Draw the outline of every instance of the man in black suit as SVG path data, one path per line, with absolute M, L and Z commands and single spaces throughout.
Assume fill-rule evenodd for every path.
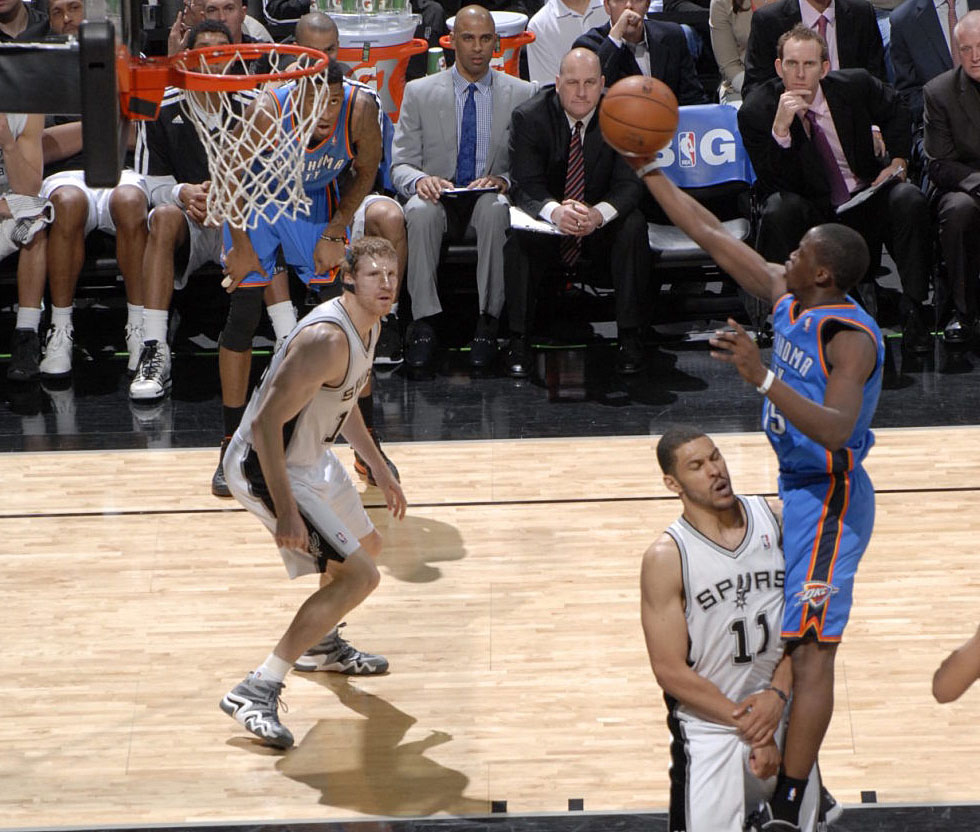
M 777 43 L 781 35 L 800 22 L 820 32 L 828 42 L 830 69 L 863 68 L 883 82 L 887 82 L 883 46 L 873 7 L 865 0 L 779 0 L 774 3 L 759 8 L 753 13 L 745 60 L 746 69 L 743 84 L 743 99 L 756 86 L 776 76 L 774 65 L 777 54 Z M 827 23 L 819 22 L 822 16 Z
M 659 79 L 670 87 L 681 105 L 706 103 L 708 99 L 700 82 L 682 29 L 678 24 L 645 19 L 651 0 L 604 0 L 604 6 L 610 18 L 608 23 L 590 30 L 576 40 L 573 46 L 589 48 L 598 54 L 606 85 L 611 86 L 623 77 L 641 74 Z
M 891 15 L 891 39 L 890 52 L 895 72 L 895 86 L 912 115 L 914 125 L 921 122 L 923 109 L 922 88 L 933 78 L 954 68 L 952 33 L 949 24 L 950 1 L 957 20 L 962 19 L 969 10 L 980 9 L 980 0 L 942 0 L 938 9 L 935 0 L 906 0 Z
M 884 241 L 896 262 L 903 289 L 904 348 L 916 352 L 926 351 L 930 345 L 922 304 L 927 295 L 931 262 L 931 223 L 927 202 L 920 190 L 904 181 L 911 141 L 910 116 L 894 90 L 860 68 L 830 72 L 826 42 L 814 31 L 801 23 L 778 39 L 776 69 L 779 77 L 755 88 L 744 101 L 738 115 L 739 129 L 757 175 L 757 188 L 763 202 L 757 249 L 770 262 L 784 262 L 795 249 L 806 230 L 830 220 L 845 223 L 863 235 L 872 254 L 872 275 Z M 891 175 L 900 181 L 881 190 L 861 205 L 836 215 L 836 208 L 870 185 L 881 183 Z M 885 167 L 876 156 L 871 127 L 878 124 L 892 157 Z M 865 295 L 873 314 L 873 291 Z
M 602 139 L 596 115 L 604 84 L 597 54 L 584 48 L 574 48 L 562 58 L 557 83 L 516 107 L 511 120 L 510 153 L 513 203 L 531 217 L 548 221 L 561 235 L 513 230 L 507 244 L 509 268 L 504 279 L 512 339 L 508 357 L 509 374 L 516 377 L 529 375 L 531 357 L 527 339 L 534 325 L 538 289 L 545 277 L 591 282 L 597 274 L 611 277 L 616 296 L 616 316 L 619 332 L 618 373 L 630 374 L 642 371 L 644 359 L 639 329 L 645 318 L 644 291 L 650 279 L 651 260 L 645 219 L 638 208 L 644 188 L 621 157 Z
M 932 198 L 938 210 L 941 246 L 946 263 L 948 294 L 952 296 L 955 312 L 943 331 L 948 342 L 970 342 L 980 333 L 977 322 L 977 282 L 980 275 L 980 89 L 980 11 L 971 11 L 954 27 L 961 66 L 929 80 L 924 89 L 924 140 Z

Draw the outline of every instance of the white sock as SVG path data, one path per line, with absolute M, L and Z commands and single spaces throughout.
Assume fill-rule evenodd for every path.
M 165 344 L 167 340 L 168 316 L 168 311 L 148 308 L 144 308 L 142 314 L 144 333 L 144 342 L 155 341 L 160 344 Z
M 291 301 L 284 301 L 268 306 L 268 314 L 272 323 L 275 334 L 277 340 L 287 335 L 296 326 L 297 320 L 296 313 Z
M 141 305 L 134 305 L 127 302 L 127 324 L 134 327 L 139 327 L 143 325 L 144 315 L 144 307 Z
M 288 672 L 291 668 L 291 663 L 280 658 L 271 652 L 262 665 L 257 668 L 253 673 L 253 678 L 259 679 L 269 682 L 282 682 Z
M 23 307 L 19 306 L 17 312 L 15 329 L 28 329 L 37 332 L 39 327 L 42 311 L 40 308 Z
M 52 328 L 72 328 L 72 320 L 73 306 L 63 307 L 52 306 L 52 311 L 51 324 Z

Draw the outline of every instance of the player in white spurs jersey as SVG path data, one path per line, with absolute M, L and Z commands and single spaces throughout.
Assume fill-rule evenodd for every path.
M 771 795 L 780 762 L 779 748 L 788 694 L 792 689 L 792 668 L 780 641 L 784 568 L 779 521 L 764 497 L 737 497 L 732 491 L 725 462 L 713 441 L 696 428 L 675 428 L 664 434 L 656 448 L 666 487 L 680 496 L 684 513 L 644 554 L 641 577 L 642 621 L 652 668 L 665 694 L 671 739 L 669 832 L 739 832 L 754 820 L 749 815 Z M 800 819 L 806 832 L 817 829 L 819 787 L 807 790 Z M 819 778 L 814 766 L 813 783 Z
M 407 504 L 400 486 L 381 459 L 356 406 L 359 391 L 369 378 L 381 317 L 387 314 L 397 294 L 397 261 L 393 246 L 382 238 L 367 237 L 353 243 L 343 270 L 344 295 L 320 305 L 301 320 L 274 356 L 226 452 L 224 466 L 230 491 L 272 531 L 290 577 L 319 572 L 321 586 L 301 606 L 287 630 L 267 660 L 222 698 L 221 708 L 269 745 L 288 749 L 293 743 L 292 733 L 279 722 L 278 703 L 285 675 L 307 649 L 315 645 L 374 590 L 380 578 L 374 560 L 381 550 L 381 538 L 368 518 L 348 475 L 330 447 L 340 432 L 380 475 L 376 480 L 394 517 L 402 518 Z

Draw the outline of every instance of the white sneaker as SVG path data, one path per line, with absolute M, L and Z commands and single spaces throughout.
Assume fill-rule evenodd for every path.
M 135 325 L 127 323 L 125 327 L 125 340 L 128 353 L 127 371 L 131 376 L 136 372 L 144 342 L 144 330 L 142 325 Z
M 144 343 L 139 356 L 135 375 L 129 389 L 130 399 L 134 401 L 146 401 L 162 398 L 169 392 L 171 385 L 171 355 L 168 345 L 154 340 Z
M 51 327 L 48 331 L 44 351 L 44 356 L 39 365 L 40 373 L 45 376 L 54 377 L 65 376 L 71 373 L 72 366 L 73 330 L 71 326 L 64 327 Z

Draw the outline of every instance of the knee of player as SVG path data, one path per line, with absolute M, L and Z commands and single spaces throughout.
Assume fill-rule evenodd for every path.
M 263 305 L 263 292 L 261 287 L 239 288 L 231 294 L 229 313 L 219 339 L 220 347 L 236 352 L 246 352 L 251 349 L 252 339 L 260 321 Z
M 822 643 L 812 639 L 798 643 L 792 650 L 792 663 L 794 679 L 794 685 L 809 685 L 816 679 L 828 674 L 833 674 L 837 645 L 833 643 Z
M 147 216 L 147 201 L 144 192 L 135 186 L 124 185 L 118 187 L 112 191 L 109 200 L 110 213 L 117 228 L 135 228 L 146 223 Z
M 365 229 L 370 236 L 381 236 L 391 241 L 405 236 L 405 217 L 401 208 L 398 204 L 386 199 L 379 199 L 370 204 L 366 209 L 365 218 Z
M 74 225 L 82 226 L 87 216 L 89 204 L 86 194 L 79 188 L 72 186 L 63 186 L 56 189 L 50 196 L 50 200 L 54 208 L 54 224 L 60 227 Z
M 353 576 L 365 596 L 374 591 L 380 583 L 380 573 L 374 561 L 362 544 L 361 552 L 366 556 L 357 558 L 354 562 Z
M 149 233 L 151 239 L 163 242 L 175 239 L 185 221 L 183 213 L 177 205 L 159 205 L 151 211 L 149 217 Z
M 383 547 L 383 538 L 379 532 L 375 530 L 368 535 L 360 539 L 360 545 L 374 561 L 380 556 Z

